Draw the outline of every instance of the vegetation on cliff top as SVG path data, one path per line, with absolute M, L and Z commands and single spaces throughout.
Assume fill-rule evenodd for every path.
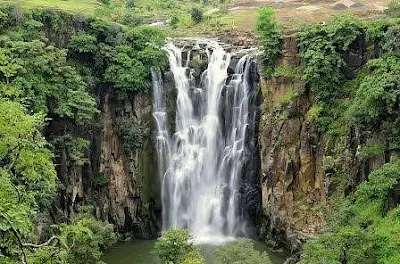
M 260 44 L 263 50 L 265 61 L 267 75 L 272 74 L 276 61 L 278 57 L 281 53 L 282 48 L 283 34 L 274 16 L 273 8 L 261 8 L 259 11 L 259 15 L 256 26 L 255 31 L 259 34 L 260 38 Z

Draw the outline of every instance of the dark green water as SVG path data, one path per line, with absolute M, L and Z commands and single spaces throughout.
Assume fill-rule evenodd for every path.
M 136 241 L 119 243 L 110 250 L 105 254 L 104 261 L 108 264 L 158 264 L 157 258 L 150 254 L 155 240 L 134 240 Z M 255 241 L 254 243 L 256 248 L 260 251 L 266 251 L 270 258 L 273 264 L 281 264 L 284 262 L 284 258 L 267 250 L 265 246 L 262 242 Z M 213 264 L 213 253 L 216 247 L 211 245 L 203 245 L 199 247 L 205 257 L 207 264 Z

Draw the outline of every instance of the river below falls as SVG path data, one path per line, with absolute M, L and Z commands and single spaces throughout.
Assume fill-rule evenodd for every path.
M 122 242 L 117 244 L 106 253 L 103 260 L 108 264 L 158 264 L 157 258 L 151 254 L 152 248 L 155 241 L 153 240 L 137 240 L 129 242 Z M 260 251 L 265 251 L 270 258 L 272 264 L 282 264 L 284 261 L 284 257 L 270 251 L 266 248 L 265 244 L 259 241 L 254 241 L 255 248 Z M 201 245 L 200 248 L 206 260 L 206 264 L 213 264 L 214 254 L 213 255 L 216 246 L 212 245 Z

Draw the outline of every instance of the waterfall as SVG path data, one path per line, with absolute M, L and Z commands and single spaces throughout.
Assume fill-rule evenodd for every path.
M 250 57 L 246 54 L 237 63 L 233 74 L 228 74 L 228 68 L 231 62 L 231 55 L 215 42 L 209 41 L 206 49 L 208 64 L 207 68 L 202 73 L 197 81 L 194 75 L 194 69 L 189 68 L 190 62 L 190 51 L 184 59 L 184 54 L 182 49 L 169 42 L 164 48 L 168 55 L 170 68 L 173 74 L 175 87 L 177 92 L 176 105 L 175 127 L 174 131 L 168 131 L 168 119 L 166 107 L 166 93 L 163 86 L 161 74 L 153 70 L 153 116 L 155 120 L 156 128 L 155 142 L 158 156 L 158 167 L 162 182 L 161 191 L 163 207 L 163 228 L 178 227 L 187 228 L 194 237 L 201 242 L 217 243 L 244 233 L 246 224 L 240 213 L 241 186 L 243 174 L 243 167 L 248 155 L 246 155 L 249 129 L 250 104 L 251 88 L 249 81 Z

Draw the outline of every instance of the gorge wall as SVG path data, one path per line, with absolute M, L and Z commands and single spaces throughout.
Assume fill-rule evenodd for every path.
M 123 70 L 130 74 L 134 74 L 134 69 L 118 66 L 117 56 L 128 49 L 138 52 L 143 48 L 135 38 L 143 40 L 151 34 L 131 32 L 129 38 L 126 31 L 116 24 L 90 18 L 77 14 L 70 14 L 54 10 L 46 9 L 33 12 L 33 16 L 42 24 L 40 31 L 46 44 L 66 50 L 70 64 L 75 66 L 81 77 L 86 89 L 96 101 L 99 112 L 92 124 L 84 124 L 69 120 L 56 114 L 49 114 L 49 122 L 45 129 L 46 140 L 54 144 L 55 162 L 60 185 L 59 194 L 52 207 L 42 221 L 46 224 L 50 217 L 50 222 L 67 222 L 81 206 L 90 205 L 98 219 L 106 220 L 115 225 L 123 240 L 135 237 L 149 238 L 157 236 L 161 226 L 161 211 L 160 188 L 152 140 L 152 109 L 150 68 L 132 81 L 148 77 L 145 83 L 130 84 L 126 83 L 127 91 L 117 84 L 117 78 L 123 75 L 122 71 L 107 77 L 107 68 L 114 67 L 118 70 Z M 15 8 L 15 13 L 20 14 L 18 23 L 23 24 L 25 20 L 22 9 Z M 133 51 L 129 54 L 123 54 L 129 62 L 135 60 Z M 58 102 L 49 100 L 48 104 L 50 109 L 56 106 Z M 73 45 L 74 37 L 78 42 L 77 46 Z M 88 145 L 78 143 L 87 141 Z M 126 49 L 121 52 L 122 47 Z
M 323 167 L 323 157 L 324 153 L 323 136 L 318 130 L 315 124 L 307 120 L 306 114 L 315 101 L 313 95 L 303 81 L 296 79 L 278 76 L 267 79 L 263 78 L 260 86 L 263 99 L 259 132 L 260 148 L 261 157 L 262 207 L 265 219 L 262 224 L 263 231 L 270 246 L 274 246 L 277 241 L 282 246 L 293 251 L 299 250 L 303 241 L 313 236 L 324 224 L 324 219 L 322 215 L 312 211 L 311 206 L 324 203 L 326 198 L 325 187 L 325 173 Z M 300 62 L 298 55 L 298 44 L 296 36 L 289 36 L 285 38 L 283 54 L 277 64 L 293 67 L 300 67 Z M 284 97 L 291 94 L 294 96 L 289 100 L 285 100 Z
M 251 149 L 260 151 L 245 153 L 253 159 L 244 168 L 242 192 L 249 196 L 243 200 L 241 206 L 251 223 L 271 247 L 282 247 L 293 253 L 299 252 L 304 241 L 316 235 L 326 225 L 321 209 L 336 187 L 331 176 L 337 172 L 345 172 L 348 177 L 345 188 L 349 193 L 361 181 L 365 180 L 370 171 L 393 158 L 396 152 L 388 152 L 366 159 L 360 157 L 358 150 L 360 145 L 365 143 L 356 130 L 352 130 L 340 141 L 332 140 L 319 130 L 316 121 L 309 115 L 317 101 L 307 82 L 296 76 L 278 76 L 265 78 L 261 58 L 258 62 L 252 61 L 251 74 L 251 84 L 259 87 L 259 94 L 251 99 L 261 106 L 258 113 L 251 116 L 254 134 L 249 135 Z M 84 127 L 68 124 L 54 116 L 47 129 L 46 136 L 50 140 L 67 132 L 74 138 L 83 137 L 90 141 L 90 147 L 85 153 L 85 162 L 81 164 L 71 163 L 67 158 L 70 154 L 67 147 L 61 147 L 56 158 L 59 177 L 62 183 L 59 199 L 55 202 L 52 214 L 53 219 L 67 219 L 81 204 L 93 205 L 97 216 L 116 225 L 118 231 L 126 237 L 155 237 L 161 228 L 161 215 L 160 184 L 156 166 L 153 139 L 152 101 L 150 91 L 130 91 L 125 98 L 120 99 L 115 85 L 104 82 L 89 87 L 98 104 L 100 111 L 98 124 L 92 127 Z M 348 65 L 346 71 L 351 79 L 366 61 L 377 56 L 379 49 L 377 44 L 367 45 L 363 39 L 357 39 L 346 54 L 342 54 Z M 65 15 L 60 21 L 67 21 L 68 26 L 48 24 L 45 35 L 60 47 L 66 47 L 72 35 L 87 27 L 89 22 Z M 275 66 L 300 67 L 298 35 L 285 36 L 282 55 Z M 206 53 L 199 46 L 188 43 L 192 48 L 190 52 L 190 67 L 196 69 L 194 77 L 200 79 L 199 74 L 206 68 Z M 166 70 L 163 74 L 167 95 L 167 110 L 170 116 L 174 115 L 176 98 L 171 71 Z M 234 43 L 233 47 L 224 46 L 228 51 L 241 49 L 234 44 L 254 47 L 255 42 L 250 36 L 248 40 L 230 41 L 228 36 L 223 36 L 222 41 Z M 122 33 L 113 26 L 108 29 L 111 33 L 106 38 L 103 31 L 96 29 L 99 37 L 116 41 Z M 89 67 L 99 58 L 81 53 L 79 59 Z M 232 73 L 241 55 L 239 51 L 227 71 Z M 385 140 L 376 137 L 367 144 L 371 145 Z M 170 118 L 169 127 L 174 127 L 174 118 Z M 254 193 L 253 186 L 259 186 L 259 190 Z
M 276 76 L 261 79 L 260 85 L 262 97 L 261 112 L 259 127 L 259 137 L 261 164 L 262 209 L 264 218 L 261 222 L 261 230 L 265 237 L 266 243 L 272 247 L 282 247 L 298 257 L 305 241 L 314 237 L 326 227 L 326 220 L 324 216 L 324 210 L 332 206 L 327 202 L 337 189 L 347 194 L 355 190 L 359 183 L 368 179 L 368 174 L 375 169 L 388 162 L 392 161 L 396 155 L 396 151 L 389 150 L 371 157 L 363 157 L 360 153 L 361 146 L 373 146 L 377 144 L 386 145 L 385 140 L 378 135 L 374 135 L 368 139 L 361 137 L 358 129 L 350 128 L 346 135 L 338 138 L 334 138 L 326 132 L 322 132 L 312 114 L 317 104 L 315 96 L 309 84 L 300 76 L 290 75 Z M 379 43 L 368 43 L 364 38 L 357 38 L 350 46 L 349 50 L 342 55 L 347 65 L 345 72 L 347 80 L 352 80 L 368 60 L 378 57 L 380 52 Z M 284 36 L 282 54 L 276 63 L 276 67 L 291 68 L 300 68 L 299 47 L 299 38 L 297 34 Z M 263 75 L 263 67 L 260 62 L 258 74 Z M 342 174 L 342 182 L 338 183 L 336 176 Z
M 55 206 L 55 218 L 61 219 L 74 213 L 78 206 L 88 204 L 93 206 L 96 216 L 100 219 L 107 220 L 115 225 L 124 238 L 137 237 L 148 238 L 156 236 L 160 228 L 161 204 L 159 194 L 159 185 L 156 170 L 151 139 L 151 128 L 152 124 L 151 111 L 151 96 L 146 93 L 137 94 L 129 100 L 117 100 L 115 90 L 108 88 L 99 95 L 101 113 L 99 125 L 90 132 L 86 132 L 91 141 L 90 148 L 86 153 L 87 160 L 83 166 L 69 163 L 66 158 L 67 150 L 64 150 L 59 162 L 58 173 L 65 187 L 60 194 L 60 200 Z M 120 122 L 125 122 L 144 131 L 140 144 L 131 150 L 124 147 L 124 140 L 118 128 Z

